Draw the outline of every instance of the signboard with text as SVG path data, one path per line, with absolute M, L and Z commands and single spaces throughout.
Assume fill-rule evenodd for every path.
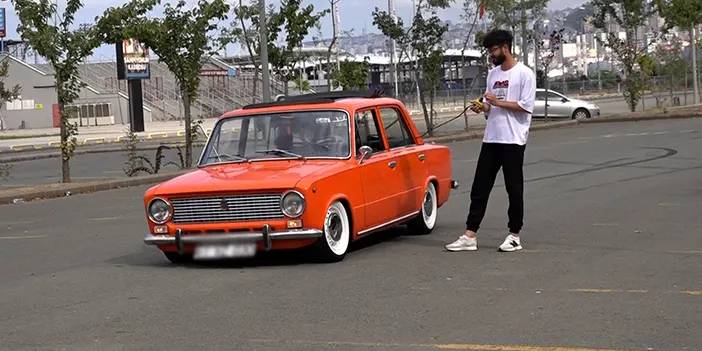
M 146 79 L 150 79 L 149 50 L 141 43 L 135 39 L 126 39 L 121 42 L 116 44 L 118 79 L 135 80 Z

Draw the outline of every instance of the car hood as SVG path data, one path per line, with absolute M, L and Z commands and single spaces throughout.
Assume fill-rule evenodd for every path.
M 303 179 L 321 177 L 341 170 L 348 167 L 347 162 L 342 160 L 275 160 L 224 164 L 203 167 L 160 184 L 150 190 L 154 195 L 165 196 L 207 193 L 264 191 L 292 189 Z

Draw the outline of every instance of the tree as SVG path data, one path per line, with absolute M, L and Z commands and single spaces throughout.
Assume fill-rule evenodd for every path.
M 696 27 L 702 24 L 702 2 L 698 0 L 658 0 L 662 14 L 666 21 L 668 28 L 677 27 L 688 30 L 691 38 L 692 57 L 691 61 L 693 77 L 694 100 L 695 104 L 700 102 L 700 96 L 697 63 L 697 48 L 695 44 L 697 35 Z
M 541 69 L 544 74 L 544 81 L 545 85 L 544 87 L 546 91 L 544 105 L 545 103 L 544 116 L 545 120 L 548 121 L 548 93 L 550 85 L 548 76 L 554 59 L 556 55 L 560 50 L 563 42 L 563 36 L 564 28 L 551 31 L 547 40 L 543 40 L 539 39 L 535 42 L 538 49 L 537 52 L 542 52 L 542 50 L 546 50 L 546 55 L 541 57 L 539 62 L 541 67 L 536 67 Z M 541 38 L 541 35 L 537 35 L 537 38 Z
M 81 0 L 67 0 L 66 7 L 62 14 L 57 13 L 56 3 L 50 0 L 12 0 L 14 6 L 20 20 L 17 30 L 35 51 L 49 62 L 54 70 L 60 117 L 60 128 L 62 175 L 62 182 L 70 182 L 70 166 L 69 161 L 72 156 L 76 146 L 77 126 L 69 121 L 70 114 L 65 107 L 79 97 L 79 93 L 84 84 L 79 79 L 78 67 L 100 44 L 97 33 L 94 27 L 82 26 L 78 29 L 74 28 L 75 13 L 83 6 Z M 53 24 L 56 15 L 57 23 Z
M 300 51 L 304 39 L 312 28 L 318 26 L 322 17 L 329 11 L 327 10 L 315 13 L 315 9 L 313 5 L 309 5 L 303 8 L 301 5 L 302 0 L 282 0 L 279 10 L 270 16 L 267 27 L 269 36 L 268 46 L 269 60 L 274 72 L 283 80 L 285 87 L 285 94 L 288 95 L 288 83 L 296 77 L 295 69 L 298 63 L 304 59 Z M 285 38 L 282 48 L 275 45 L 282 29 L 285 33 Z
M 514 35 L 517 30 L 517 26 L 520 25 L 522 37 L 521 46 L 521 54 L 523 60 L 526 64 L 528 55 L 527 44 L 527 37 L 531 36 L 531 31 L 527 29 L 526 24 L 530 17 L 534 19 L 542 17 L 550 0 L 490 0 L 483 3 L 492 20 L 493 27 L 508 27 Z M 527 10 L 532 14 L 527 17 Z
M 639 28 L 646 23 L 649 17 L 655 14 L 658 10 L 658 6 L 654 4 L 648 4 L 643 1 L 621 0 L 592 0 L 595 12 L 591 23 L 605 34 L 605 40 L 597 38 L 604 45 L 610 48 L 613 54 L 622 64 L 625 76 L 623 80 L 625 99 L 632 113 L 641 99 L 642 93 L 645 88 L 645 79 L 646 73 L 639 64 L 643 59 L 648 48 L 655 40 L 647 44 L 641 43 L 637 40 Z M 622 39 L 614 32 L 610 31 L 610 20 L 626 31 L 626 38 Z
M 466 63 L 465 56 L 465 52 L 470 44 L 470 39 L 475 28 L 481 11 L 482 0 L 464 0 L 463 5 L 463 11 L 460 16 L 461 20 L 466 24 L 470 24 L 470 28 L 464 39 L 461 50 L 461 68 L 464 70 L 462 74 L 462 89 L 464 89 L 463 102 L 465 128 L 468 129 L 468 117 L 465 111 L 467 110 L 468 102 L 468 91 L 466 88 L 467 73 L 465 69 Z M 477 79 L 472 80 L 471 88 L 473 87 Z
M 4 103 L 9 102 L 14 100 L 20 95 L 21 88 L 18 84 L 6 90 L 4 82 L 8 75 L 9 63 L 6 56 L 0 63 L 0 109 Z M 0 130 L 3 130 L 5 127 L 1 118 L 0 119 Z
M 233 42 L 240 44 L 246 51 L 249 57 L 250 62 L 254 67 L 254 78 L 252 90 L 253 103 L 257 102 L 257 85 L 261 68 L 258 58 L 260 54 L 260 11 L 259 0 L 251 0 L 250 5 L 244 5 L 243 0 L 239 0 L 238 5 L 232 6 L 232 11 L 234 15 L 234 20 L 231 25 L 231 28 L 224 28 L 222 31 L 222 45 L 227 45 Z M 269 4 L 268 16 L 272 16 L 274 12 L 272 5 Z
M 373 24 L 377 26 L 383 34 L 397 42 L 401 50 L 398 61 L 402 62 L 403 55 L 407 55 L 408 61 L 414 59 L 414 68 L 416 82 L 419 88 L 419 95 L 428 134 L 433 136 L 434 124 L 433 102 L 435 94 L 435 89 L 442 77 L 443 49 L 442 45 L 444 35 L 449 27 L 443 23 L 437 14 L 437 9 L 444 9 L 450 6 L 451 0 L 418 0 L 416 6 L 416 12 L 410 27 L 406 29 L 401 18 L 396 19 L 387 12 L 376 8 L 373 14 Z M 429 92 L 430 110 L 427 109 L 426 93 Z M 429 17 L 425 18 L 424 10 L 429 13 Z
M 367 87 L 367 80 L 369 69 L 369 64 L 366 62 L 354 62 L 346 60 L 340 63 L 340 70 L 333 72 L 334 86 L 335 87 L 341 86 L 345 90 L 362 89 Z
M 341 69 L 339 59 L 339 51 L 337 43 L 338 41 L 339 24 L 337 22 L 337 7 L 340 0 L 329 0 L 330 4 L 330 9 L 332 20 L 332 39 L 328 47 L 327 52 L 326 62 L 327 66 L 327 72 L 339 71 Z M 331 63 L 332 50 L 336 47 L 336 69 L 332 68 Z M 332 74 L 327 73 L 327 81 L 328 91 L 332 91 L 332 85 L 330 79 L 332 76 Z
M 189 168 L 192 164 L 192 149 L 193 131 L 191 111 L 191 104 L 197 100 L 197 91 L 200 81 L 200 71 L 209 58 L 221 49 L 222 42 L 213 38 L 218 26 L 216 22 L 226 19 L 230 7 L 222 0 L 199 0 L 197 5 L 190 10 L 186 9 L 187 3 L 183 0 L 179 0 L 175 5 L 165 4 L 163 18 L 147 18 L 143 10 L 152 7 L 154 2 L 150 0 L 133 0 L 128 6 L 140 10 L 135 12 L 108 10 L 108 16 L 122 20 L 118 25 L 115 20 L 109 22 L 121 29 L 115 33 L 123 38 L 135 38 L 150 48 L 169 69 L 174 76 L 181 94 L 184 113 L 185 131 L 185 166 Z

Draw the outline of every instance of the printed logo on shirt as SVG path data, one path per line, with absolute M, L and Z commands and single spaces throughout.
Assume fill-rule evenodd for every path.
M 509 80 L 506 80 L 502 81 L 496 81 L 493 86 L 492 90 L 498 100 L 505 100 L 507 96 L 508 92 L 509 84 Z

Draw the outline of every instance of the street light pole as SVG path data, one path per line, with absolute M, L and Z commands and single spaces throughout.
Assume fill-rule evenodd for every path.
M 271 102 L 270 81 L 270 77 L 268 55 L 267 45 L 268 41 L 265 0 L 259 0 L 260 12 L 260 50 L 260 57 L 262 72 L 262 84 L 263 102 Z
M 395 97 L 397 98 L 399 96 L 398 81 L 398 77 L 396 57 L 396 41 L 393 39 L 391 39 L 391 51 L 390 56 L 391 64 L 390 68 L 391 74 L 391 78 L 393 82 L 394 88 Z M 394 6 L 394 0 L 388 0 L 388 10 L 394 22 L 396 18 Z
M 694 25 L 691 30 L 691 36 L 692 58 L 693 82 L 693 88 L 694 96 L 693 100 L 695 104 L 700 104 L 700 97 L 698 77 L 697 64 L 697 55 L 696 51 L 697 41 L 697 30 Z
M 521 8 L 521 41 L 522 45 L 521 50 L 522 55 L 524 64 L 528 66 L 529 65 L 528 61 L 527 38 L 527 29 L 526 24 L 527 20 L 526 15 L 526 10 L 524 4 L 524 0 L 520 0 Z

